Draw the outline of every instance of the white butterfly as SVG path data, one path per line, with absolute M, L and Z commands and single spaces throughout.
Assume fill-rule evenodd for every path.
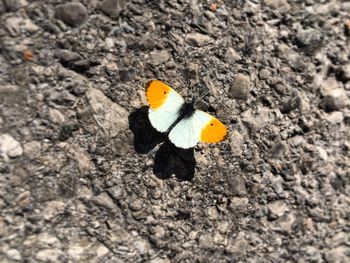
M 146 85 L 146 96 L 150 106 L 148 116 L 153 127 L 160 132 L 167 133 L 171 142 L 177 147 L 187 149 L 193 147 L 199 142 L 213 143 L 220 142 L 226 139 L 228 134 L 227 128 L 217 119 L 209 114 L 194 108 L 194 101 L 187 103 L 177 92 L 167 85 L 158 80 L 151 80 Z

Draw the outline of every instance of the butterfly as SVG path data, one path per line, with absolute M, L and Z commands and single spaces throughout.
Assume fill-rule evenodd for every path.
M 209 114 L 200 110 L 196 109 L 194 99 L 190 102 L 186 102 L 180 94 L 179 94 L 168 85 L 158 80 L 152 80 L 146 83 L 146 97 L 150 107 L 148 113 L 149 120 L 152 126 L 159 132 L 168 134 L 169 139 L 176 147 L 186 149 L 194 147 L 199 142 L 212 143 L 221 142 L 227 138 L 228 132 L 226 126 L 217 119 Z

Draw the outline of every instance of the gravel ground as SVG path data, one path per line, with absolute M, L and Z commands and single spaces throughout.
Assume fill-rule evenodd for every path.
M 257 262 L 320 262 L 341 263 L 350 262 L 350 176 L 350 54 L 350 3 L 342 0 L 223 0 L 219 1 L 181 0 L 83 0 L 76 2 L 60 0 L 0 0 L 0 262 Z M 202 105 L 229 127 L 230 135 L 225 142 L 213 145 L 201 144 L 190 150 L 175 149 L 163 136 L 152 129 L 148 120 L 143 84 L 150 79 L 162 79 L 186 97 L 199 97 L 209 92 Z

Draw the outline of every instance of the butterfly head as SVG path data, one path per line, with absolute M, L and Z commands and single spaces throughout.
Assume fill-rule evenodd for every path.
M 195 97 L 192 97 L 189 101 L 188 103 L 194 105 L 196 104 L 196 100 Z
M 187 102 L 182 105 L 180 109 L 180 115 L 181 119 L 184 118 L 188 118 L 192 116 L 195 110 L 195 100 L 193 97 L 190 102 Z

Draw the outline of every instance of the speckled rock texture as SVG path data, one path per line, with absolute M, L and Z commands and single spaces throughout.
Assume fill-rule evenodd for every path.
M 350 262 L 349 216 L 350 212 L 350 127 L 350 5 L 347 1 L 243 0 L 202 1 L 198 0 L 100 0 L 65 1 L 61 0 L 0 0 L 0 262 L 149 262 L 153 263 L 208 262 L 316 262 L 341 263 Z M 178 149 L 168 142 L 166 136 L 155 131 L 148 121 L 144 85 L 148 79 L 161 79 L 187 98 L 205 96 L 201 105 L 225 123 L 230 131 L 227 141 L 214 145 L 199 144 L 193 149 Z

